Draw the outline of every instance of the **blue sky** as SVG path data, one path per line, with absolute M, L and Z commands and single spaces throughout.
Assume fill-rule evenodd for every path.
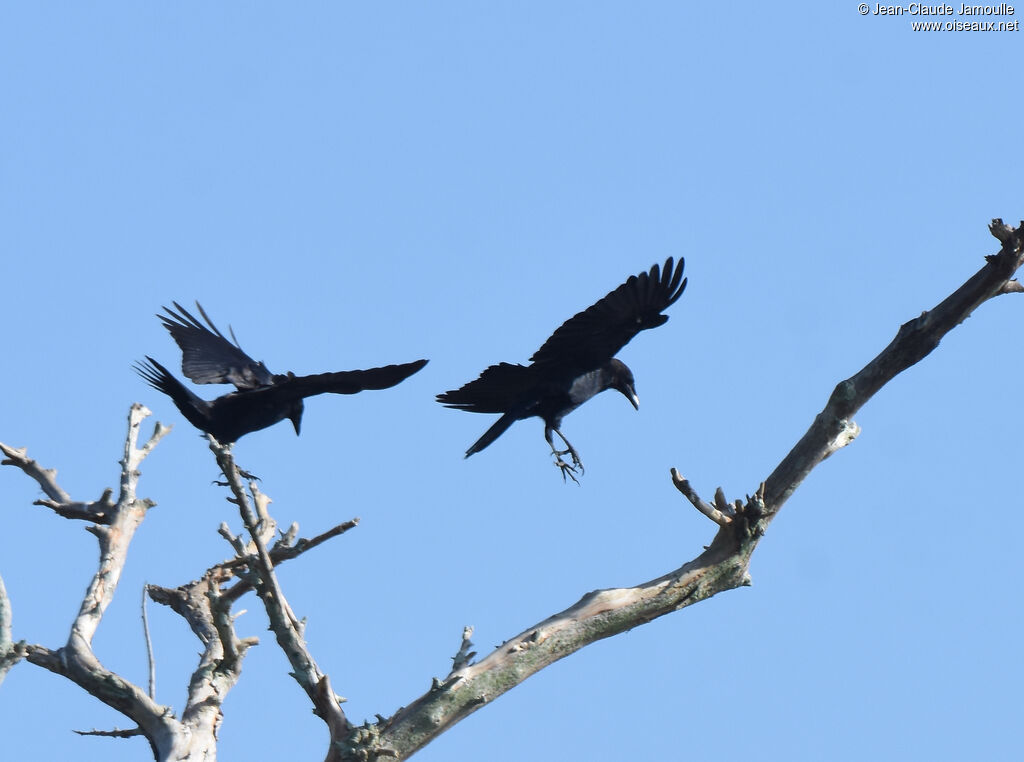
M 180 354 L 153 314 L 164 304 L 197 300 L 272 370 L 309 373 L 431 358 L 425 370 L 391 391 L 310 400 L 299 439 L 285 424 L 241 440 L 237 460 L 262 478 L 280 523 L 298 521 L 307 536 L 359 515 L 358 529 L 280 570 L 293 610 L 309 619 L 308 642 L 356 721 L 406 705 L 448 670 L 466 623 L 481 653 L 597 588 L 638 584 L 695 557 L 714 531 L 672 488 L 668 468 L 677 466 L 706 497 L 720 484 L 731 498 L 752 492 L 803 433 L 835 385 L 873 357 L 905 322 L 953 291 L 998 247 L 985 228 L 991 217 L 1021 220 L 1020 33 L 912 32 L 909 19 L 859 15 L 855 4 L 435 3 L 5 4 L 0 18 L 0 304 L 4 313 L 0 441 L 29 450 L 80 501 L 115 485 L 128 405 L 141 400 L 174 429 L 145 463 L 139 492 L 159 502 L 138 533 L 118 596 L 95 640 L 99 658 L 131 680 L 146 680 L 139 602 L 143 582 L 180 585 L 229 553 L 216 526 L 239 521 L 216 486 L 212 454 L 170 403 L 129 370 L 145 353 L 176 369 Z M 417 759 L 1003 760 L 1019 755 L 1021 618 L 1016 539 L 1023 529 L 1018 411 L 1024 300 L 1009 295 L 983 306 L 924 361 L 887 386 L 858 416 L 861 438 L 815 470 L 773 524 L 751 563 L 754 587 L 728 593 L 572 655 L 485 707 L 425 749 Z M 663 328 L 640 335 L 619 354 L 636 374 L 641 410 L 605 394 L 566 418 L 564 430 L 588 466 L 580 487 L 561 484 L 536 420 L 519 423 L 486 451 L 464 462 L 461 455 L 492 419 L 441 408 L 432 395 L 458 386 L 495 361 L 525 361 L 556 326 L 625 279 L 669 256 L 685 256 L 690 285 Z M 59 647 L 96 563 L 95 541 L 79 526 L 31 505 L 39 490 L 17 470 L 0 468 L 0 568 L 13 604 L 15 637 Z M 241 634 L 262 636 L 224 710 L 222 759 L 322 759 L 326 737 L 274 645 L 257 601 L 245 599 Z M 126 720 L 60 679 L 22 663 L 0 688 L 0 733 L 19 759 L 144 759 L 145 742 L 77 738 L 70 729 L 126 727 Z M 160 701 L 180 709 L 198 645 L 178 616 L 151 604 Z

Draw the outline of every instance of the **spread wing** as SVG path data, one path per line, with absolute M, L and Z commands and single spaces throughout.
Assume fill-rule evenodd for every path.
M 466 384 L 460 388 L 437 395 L 437 401 L 449 407 L 473 412 L 488 413 L 506 413 L 518 407 L 529 394 L 536 384 L 534 368 L 517 364 L 502 363 L 486 368 L 477 379 Z
M 231 383 L 239 390 L 248 390 L 270 385 L 273 381 L 273 376 L 262 362 L 255 361 L 242 350 L 231 330 L 231 337 L 234 342 L 228 340 L 214 325 L 199 303 L 195 303 L 206 325 L 204 325 L 178 303 L 174 302 L 176 311 L 163 307 L 167 315 L 157 315 L 182 351 L 182 371 L 189 379 L 198 384 Z
M 590 307 L 564 322 L 530 359 L 536 365 L 563 370 L 574 375 L 595 369 L 609 360 L 640 331 L 664 324 L 668 319 L 662 312 L 680 298 L 688 281 L 683 277 L 684 259 L 680 259 L 676 267 L 673 263 L 673 257 L 669 257 L 661 269 L 656 263 L 650 270 L 628 278 L 625 282 Z
M 274 377 L 274 388 L 278 390 L 282 398 L 303 398 L 323 393 L 352 394 L 367 390 L 378 390 L 393 387 L 424 367 L 428 361 L 423 359 L 408 363 L 391 365 L 369 369 L 333 372 L 303 376 L 296 376 L 290 373 L 286 376 L 278 375 Z

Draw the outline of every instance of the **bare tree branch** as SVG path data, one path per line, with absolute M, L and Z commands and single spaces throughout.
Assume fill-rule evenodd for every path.
M 1024 291 L 1011 277 L 1024 263 L 1024 222 L 1015 230 L 994 219 L 990 229 L 1003 245 L 982 269 L 936 307 L 903 325 L 894 340 L 862 370 L 836 387 L 827 404 L 807 432 L 751 498 L 729 504 L 719 489 L 713 506 L 703 501 L 676 469 L 671 472 L 674 485 L 695 507 L 720 527 L 713 541 L 701 555 L 673 572 L 635 587 L 601 590 L 587 594 L 573 606 L 521 632 L 479 662 L 456 669 L 444 683 L 435 678 L 429 691 L 392 716 L 354 729 L 342 742 L 335 745 L 340 760 L 361 760 L 384 756 L 406 758 L 451 726 L 549 664 L 597 640 L 615 635 L 722 592 L 749 583 L 748 562 L 766 527 L 792 493 L 818 463 L 853 440 L 859 431 L 851 416 L 888 381 L 929 354 L 945 334 L 969 316 L 978 306 L 997 295 Z
M 190 697 L 183 716 L 187 721 L 201 707 L 219 709 L 221 703 L 240 676 L 242 658 L 247 649 L 259 642 L 257 638 L 238 638 L 234 629 L 234 618 L 230 610 L 230 603 L 221 592 L 222 585 L 232 577 L 216 566 L 201 578 L 174 589 L 148 585 L 148 594 L 156 602 L 167 606 L 183 617 L 206 648 L 190 684 Z
M 12 622 L 10 602 L 6 592 L 2 577 L 0 577 L 0 683 L 1 685 L 8 671 L 16 664 L 25 657 L 27 650 L 26 642 L 21 641 L 15 644 L 12 640 Z
M 256 591 L 264 605 L 277 640 L 292 666 L 293 676 L 313 702 L 316 714 L 322 718 L 328 726 L 332 741 L 344 737 L 351 728 L 331 687 L 329 678 L 319 669 L 303 638 L 304 624 L 295 617 L 281 589 L 274 571 L 274 565 L 264 540 L 263 529 L 270 520 L 265 510 L 269 499 L 259 491 L 255 481 L 249 481 L 249 495 L 242 483 L 242 476 L 231 454 L 231 447 L 219 444 L 214 437 L 208 435 L 210 446 L 234 496 L 228 499 L 238 506 L 242 520 L 256 549 L 256 553 L 246 557 L 252 573 L 258 580 Z
M 813 468 L 840 446 L 850 430 L 853 415 L 885 384 L 901 372 L 917 363 L 937 347 L 943 336 L 970 316 L 975 309 L 989 299 L 1002 294 L 1020 292 L 1019 288 L 1010 286 L 1014 273 L 1021 267 L 1024 223 L 1015 229 L 1005 225 L 1001 219 L 994 219 L 989 230 L 1003 245 L 997 254 L 987 256 L 985 266 L 937 306 L 902 325 L 896 336 L 884 350 L 855 375 L 837 385 L 824 408 L 801 439 L 767 479 L 766 502 L 769 515 L 774 515 Z
M 90 731 L 86 731 L 74 730 L 73 732 L 81 736 L 120 738 L 127 738 L 136 737 L 144 734 L 140 728 L 126 729 L 118 729 L 116 727 L 110 730 L 102 730 L 94 729 Z
M 291 645 L 302 654 L 301 625 L 295 619 L 277 585 L 272 564 L 290 560 L 357 525 L 358 519 L 343 523 L 312 539 L 297 539 L 298 525 L 293 525 L 267 549 L 276 532 L 276 524 L 267 510 L 270 500 L 251 483 L 252 504 L 244 500 L 241 506 L 251 540 L 247 543 L 222 530 L 240 556 L 210 568 L 200 579 L 175 589 L 146 584 L 144 592 L 155 601 L 169 606 L 185 619 L 205 647 L 190 681 L 187 702 L 179 721 L 168 708 L 155 703 L 154 661 L 147 630 L 151 682 L 148 694 L 102 665 L 92 652 L 92 640 L 117 587 L 131 540 L 153 501 L 136 497 L 140 463 L 170 429 L 157 423 L 152 436 L 142 447 L 137 446 L 139 425 L 150 412 L 138 404 L 131 408 L 117 500 L 109 489 L 94 503 L 75 502 L 56 482 L 56 470 L 45 469 L 27 457 L 26 450 L 2 446 L 6 465 L 17 466 L 40 485 L 49 500 L 37 501 L 65 517 L 91 521 L 88 529 L 100 543 L 100 563 L 72 626 L 67 645 L 54 651 L 41 645 L 11 644 L 9 604 L 0 581 L 0 677 L 21 658 L 68 678 L 139 724 L 136 729 L 79 731 L 83 735 L 124 738 L 144 734 L 158 760 L 204 760 L 215 754 L 217 733 L 222 719 L 222 702 L 241 676 L 241 662 L 247 650 L 259 639 L 237 637 L 231 606 L 247 590 L 267 591 L 268 609 L 286 618 Z M 324 714 L 333 737 L 340 737 L 350 730 L 329 683 L 309 656 L 305 678 L 313 678 L 311 693 L 319 712 Z M 238 472 L 232 474 L 235 492 L 245 498 Z
M 295 541 L 294 536 L 297 531 L 297 526 L 293 524 L 287 533 L 281 536 L 269 552 L 270 558 L 274 567 L 293 559 L 329 540 L 341 535 L 358 525 L 359 519 L 355 518 L 336 526 L 312 538 L 301 538 Z M 242 577 L 240 581 L 224 592 L 225 597 L 233 602 L 255 587 L 251 575 L 242 571 L 249 567 L 245 555 L 225 561 L 213 568 L 220 569 Z M 230 532 L 225 525 L 221 530 L 221 534 L 235 546 Z M 241 547 L 245 547 L 244 542 Z
M 144 584 L 141 599 L 141 617 L 142 621 L 147 654 L 148 668 L 148 694 L 150 698 L 155 700 L 156 690 L 155 685 L 156 681 L 155 664 L 152 642 L 150 634 L 147 611 L 147 600 L 148 584 Z
M 110 524 L 110 512 L 114 506 L 111 489 L 105 489 L 98 500 L 86 503 L 73 500 L 56 482 L 57 469 L 43 469 L 35 460 L 27 458 L 27 448 L 12 448 L 0 442 L 0 449 L 6 457 L 0 464 L 18 467 L 37 482 L 43 491 L 51 499 L 45 500 L 36 500 L 34 504 L 50 508 L 56 513 L 64 518 L 89 521 L 98 524 Z
M 234 628 L 234 619 L 230 611 L 231 603 L 220 593 L 220 588 L 231 576 L 215 567 L 200 579 L 174 589 L 148 585 L 149 595 L 154 601 L 168 606 L 184 618 L 204 646 L 199 665 L 190 679 L 186 704 L 181 717 L 182 724 L 186 727 L 205 734 L 213 741 L 223 718 L 221 707 L 229 692 L 237 683 L 241 676 L 241 662 L 247 650 L 258 643 L 258 638 L 238 638 Z
M 673 467 L 670 472 L 674 485 L 692 504 L 699 511 L 720 526 L 726 526 L 732 522 L 731 508 L 727 510 L 717 508 L 709 504 L 699 497 L 688 481 Z M 716 491 L 716 499 L 719 495 L 721 491 Z
M 143 419 L 152 413 L 146 408 L 135 403 L 131 409 L 129 417 L 129 431 L 121 464 L 120 492 L 108 526 L 93 525 L 86 528 L 98 538 L 100 546 L 100 567 L 89 588 L 74 622 L 67 647 L 73 651 L 80 648 L 91 649 L 91 641 L 106 609 L 112 600 L 126 559 L 128 547 L 138 526 L 145 516 L 146 511 L 155 504 L 149 499 L 136 499 L 136 491 L 140 464 L 153 447 L 170 429 L 158 423 L 148 443 L 142 449 L 137 449 L 138 429 Z
M 466 626 L 463 631 L 462 640 L 459 650 L 453 658 L 452 656 L 453 667 L 449 677 L 458 671 L 471 664 L 476 652 L 470 650 L 473 646 L 471 639 L 474 629 L 472 626 Z
M 272 543 L 278 529 L 268 510 L 270 499 L 236 466 L 229 447 L 209 440 L 249 537 L 233 535 L 225 524 L 221 530 L 237 556 L 212 567 L 199 579 L 174 589 L 146 585 L 148 596 L 182 615 L 205 647 L 198 666 L 190 680 L 187 703 L 180 720 L 153 699 L 152 676 L 149 695 L 102 665 L 92 651 L 92 639 L 115 593 L 133 534 L 153 503 L 136 495 L 140 464 L 169 429 L 157 424 L 149 441 L 137 448 L 138 426 L 150 412 L 138 404 L 131 408 L 117 500 L 109 488 L 94 502 L 75 502 L 57 483 L 55 470 L 42 468 L 22 450 L 0 444 L 4 465 L 14 465 L 38 483 L 48 499 L 35 502 L 67 518 L 87 521 L 100 546 L 100 562 L 63 648 L 12 642 L 10 604 L 0 579 L 0 680 L 21 658 L 66 677 L 138 724 L 133 730 L 79 731 L 84 735 L 117 737 L 146 736 L 158 760 L 206 760 L 214 754 L 224 698 L 240 677 L 243 658 L 257 638 L 238 638 L 231 606 L 244 592 L 254 589 L 264 605 L 277 641 L 289 659 L 295 677 L 328 727 L 331 740 L 328 761 L 406 758 L 456 723 L 548 665 L 588 645 L 730 589 L 750 584 L 747 565 L 765 530 L 786 501 L 818 463 L 852 442 L 860 431 L 852 416 L 891 379 L 935 350 L 942 337 L 993 296 L 1024 291 L 1012 277 L 1024 262 L 1024 222 L 1016 230 L 995 219 L 989 229 L 1002 245 L 981 270 L 937 306 L 901 326 L 892 342 L 859 372 L 838 384 L 806 433 L 751 496 L 730 503 L 720 487 L 709 504 L 675 468 L 670 471 L 673 485 L 693 506 L 718 526 L 714 539 L 698 557 L 669 573 L 636 586 L 593 591 L 570 607 L 524 630 L 475 663 L 471 627 L 466 627 L 450 673 L 443 681 L 435 677 L 428 691 L 392 715 L 355 728 L 348 721 L 328 677 L 318 667 L 303 638 L 304 623 L 296 619 L 279 585 L 274 567 L 354 527 L 359 519 L 341 524 L 316 537 L 296 540 L 299 528 L 294 524 Z
M 0 462 L 0 465 L 13 465 L 24 471 L 28 476 L 36 481 L 42 489 L 52 500 L 62 503 L 73 503 L 71 497 L 57 484 L 56 477 L 57 473 L 56 469 L 45 469 L 35 461 L 27 458 L 27 448 L 16 448 L 0 443 L 0 449 L 7 458 Z
M 89 529 L 98 539 L 100 546 L 100 563 L 75 619 L 66 646 L 55 651 L 36 645 L 27 646 L 27 660 L 70 679 L 97 698 L 123 713 L 139 724 L 156 749 L 153 739 L 167 736 L 174 731 L 168 724 L 169 711 L 155 702 L 140 689 L 103 666 L 92 652 L 91 642 L 106 609 L 113 597 L 126 559 L 128 547 L 138 526 L 153 502 L 135 497 L 141 461 L 169 429 L 157 424 L 148 443 L 141 449 L 136 448 L 139 425 L 151 411 L 136 403 L 131 409 L 121 472 L 119 499 L 103 510 L 93 512 Z M 22 449 L 15 463 L 36 480 L 60 505 L 53 509 L 63 516 L 62 507 L 76 504 L 55 483 L 56 470 L 44 470 L 28 461 Z
M 130 410 L 117 501 L 111 500 L 112 490 L 106 490 L 100 500 L 93 503 L 76 502 L 56 484 L 56 470 L 42 468 L 27 458 L 25 451 L 4 446 L 5 464 L 16 465 L 39 484 L 51 500 L 37 502 L 49 507 L 62 516 L 90 521 L 89 531 L 97 537 L 100 547 L 99 566 L 89 586 L 64 647 L 54 650 L 38 645 L 24 645 L 25 660 L 69 679 L 97 698 L 136 722 L 139 727 L 130 730 L 86 731 L 82 734 L 112 737 L 129 737 L 141 734 L 146 737 L 156 758 L 162 760 L 206 760 L 215 749 L 215 721 L 208 721 L 206 728 L 196 722 L 187 728 L 175 719 L 170 708 L 161 706 L 141 688 L 129 682 L 101 664 L 92 651 L 92 640 L 117 587 L 131 540 L 153 502 L 136 495 L 140 464 L 170 428 L 157 423 L 149 440 L 141 447 L 137 447 L 140 423 L 151 411 L 136 403 Z

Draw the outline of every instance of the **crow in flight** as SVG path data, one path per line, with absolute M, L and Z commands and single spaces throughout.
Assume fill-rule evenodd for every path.
M 182 372 L 197 384 L 232 383 L 237 390 L 209 401 L 202 399 L 189 390 L 158 362 L 147 355 L 148 364 L 137 364 L 134 369 L 154 388 L 168 395 L 188 421 L 199 429 L 212 435 L 222 443 L 231 443 L 248 433 L 268 427 L 287 418 L 299 435 L 304 398 L 325 393 L 349 394 L 392 387 L 418 371 L 428 362 L 423 359 L 411 363 L 361 370 L 345 371 L 304 376 L 271 373 L 262 361 L 256 362 L 244 352 L 231 330 L 232 343 L 214 325 L 197 301 L 196 305 L 206 322 L 205 326 L 179 304 L 173 302 L 179 313 L 165 307 L 166 315 L 158 315 L 183 352 Z
M 634 276 L 591 306 L 563 323 L 530 359 L 531 365 L 502 363 L 488 367 L 478 378 L 457 389 L 438 395 L 437 401 L 449 407 L 478 413 L 502 413 L 501 417 L 465 452 L 467 457 L 486 448 L 516 421 L 534 416 L 542 417 L 545 425 L 544 434 L 564 478 L 568 475 L 575 481 L 576 467 L 582 474 L 583 466 L 578 454 L 560 430 L 563 417 L 595 395 L 607 389 L 619 390 L 638 410 L 638 403 L 632 371 L 614 355 L 640 331 L 664 324 L 668 319 L 662 312 L 680 298 L 687 282 L 683 277 L 684 259 L 675 268 L 671 256 L 662 269 L 656 264 L 647 272 Z M 566 448 L 559 451 L 553 443 L 552 433 L 559 435 Z M 561 459 L 566 453 L 572 457 L 572 466 Z

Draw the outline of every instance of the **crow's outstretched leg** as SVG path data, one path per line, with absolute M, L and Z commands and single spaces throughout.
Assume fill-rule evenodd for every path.
M 552 450 L 552 452 L 555 457 L 555 465 L 560 468 L 564 482 L 567 476 L 579 485 L 578 480 L 575 475 L 578 467 L 581 476 L 584 472 L 584 468 L 581 460 L 575 449 L 557 428 L 545 426 L 545 438 Z M 558 450 L 553 443 L 551 432 L 557 433 L 566 446 L 566 450 Z M 571 456 L 573 463 L 571 466 L 563 460 L 561 456 L 567 454 Z

